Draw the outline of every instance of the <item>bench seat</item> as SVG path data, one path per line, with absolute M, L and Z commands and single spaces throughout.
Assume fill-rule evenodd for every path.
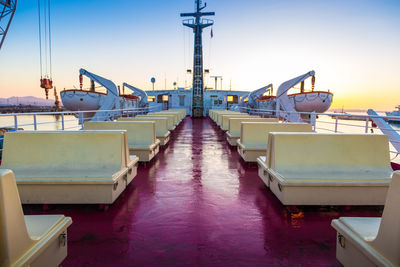
M 230 118 L 229 121 L 228 129 L 226 133 L 226 137 L 228 142 L 231 146 L 237 146 L 237 140 L 240 139 L 241 129 L 241 123 L 244 122 L 273 122 L 277 123 L 280 121 L 276 118 L 260 118 L 256 116 L 251 116 L 253 117 L 234 118 Z
M 362 135 L 334 134 L 292 133 L 270 133 L 268 148 L 266 156 L 258 159 L 260 177 L 284 205 L 383 205 L 385 201 L 388 187 L 390 183 L 392 171 L 390 166 L 389 149 L 387 136 L 366 134 Z
M 127 132 L 127 136 L 130 155 L 136 155 L 139 159 L 140 162 L 149 162 L 157 155 L 159 151 L 160 141 L 156 138 L 155 121 L 115 121 L 113 122 L 87 122 L 83 125 L 85 130 L 124 130 Z
M 222 119 L 220 127 L 222 131 L 228 131 L 229 129 L 229 125 L 230 119 L 235 118 L 261 118 L 258 116 L 252 116 L 246 113 L 242 113 L 238 114 L 234 114 L 232 115 L 230 114 L 226 115 L 222 115 Z
M 67 256 L 67 229 L 72 223 L 71 218 L 63 215 L 32 215 L 24 216 L 13 172 L 10 170 L 1 169 L 0 172 L 0 245 L 0 266 L 30 266 L 34 267 L 49 266 L 59 266 Z
M 237 140 L 237 150 L 240 155 L 245 162 L 257 162 L 257 158 L 265 154 L 267 149 L 268 137 L 269 132 L 312 132 L 312 125 L 304 123 L 287 123 L 265 122 L 241 122 L 241 130 L 240 139 Z
M 400 266 L 400 214 L 399 210 L 400 200 L 400 172 L 395 172 L 392 177 L 392 180 L 388 191 L 382 218 L 370 217 L 341 217 L 332 221 L 331 225 L 337 232 L 336 258 L 345 266 L 363 266 L 367 267 L 384 266 Z
M 180 117 L 180 113 L 176 112 L 175 112 L 161 111 L 163 112 L 148 113 L 149 116 L 158 115 L 169 115 L 174 117 L 174 125 L 177 126 L 179 125 L 181 121 Z
M 153 121 L 155 122 L 156 130 L 156 138 L 160 141 L 160 145 L 163 146 L 167 145 L 170 139 L 170 132 L 168 129 L 168 118 L 158 117 L 151 117 L 147 116 L 145 117 L 125 118 L 119 118 L 118 121 Z
M 21 131 L 13 133 L 6 134 L 3 160 L 1 168 L 14 170 L 21 200 L 25 204 L 81 204 L 85 203 L 96 204 L 110 204 L 114 202 L 136 175 L 138 158 L 129 156 L 125 131 L 67 131 L 63 132 L 57 131 Z
M 175 130 L 176 129 L 175 122 L 175 117 L 174 115 L 170 115 L 166 114 L 162 115 L 154 113 L 149 113 L 146 115 L 138 115 L 134 118 L 146 118 L 150 117 L 159 118 L 167 118 L 168 120 L 168 130 L 171 132 Z
M 178 112 L 180 115 L 181 120 L 182 120 L 186 117 L 187 113 L 187 112 L 186 108 L 181 108 L 183 109 L 169 109 L 169 111 L 174 112 Z
M 243 113 L 231 111 L 223 111 L 216 113 L 215 120 L 216 125 L 221 126 L 223 117 L 221 116 L 226 115 L 238 115 L 245 114 L 249 115 L 247 113 Z

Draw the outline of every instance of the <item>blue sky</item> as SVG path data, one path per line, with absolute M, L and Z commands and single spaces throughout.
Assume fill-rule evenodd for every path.
M 253 90 L 273 82 L 276 88 L 284 81 L 313 69 L 317 72 L 317 89 L 333 91 L 335 95 L 333 107 L 391 109 L 397 102 L 400 86 L 400 1 L 376 0 L 355 1 L 329 0 L 300 1 L 290 0 L 257 0 L 247 1 L 209 0 L 206 11 L 215 11 L 214 39 L 210 39 L 209 29 L 205 30 L 203 43 L 205 67 L 211 69 L 211 75 L 223 75 L 224 87 L 228 89 L 231 81 L 233 90 Z M 150 77 L 157 77 L 156 89 L 164 89 L 166 79 L 168 89 L 175 80 L 181 86 L 192 81 L 184 72 L 192 65 L 193 36 L 189 29 L 183 29 L 179 12 L 191 12 L 195 6 L 192 0 L 163 1 L 157 0 L 140 1 L 104 0 L 74 1 L 52 0 L 53 68 L 53 79 L 58 89 L 78 87 L 78 71 L 81 67 L 111 79 L 118 84 L 127 82 L 144 89 L 151 89 Z M 4 45 L 0 53 L 0 97 L 31 95 L 43 96 L 39 83 L 39 58 L 37 0 L 19 0 L 17 12 Z M 206 84 L 213 86 L 214 82 L 206 80 Z

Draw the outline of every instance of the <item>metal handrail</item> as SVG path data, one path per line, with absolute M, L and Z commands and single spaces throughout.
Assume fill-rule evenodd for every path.
M 61 124 L 61 130 L 65 130 L 65 123 L 76 121 L 74 120 L 65 120 L 65 115 L 73 115 L 81 119 L 82 123 L 91 119 L 89 118 L 85 118 L 84 114 L 91 113 L 98 113 L 98 117 L 103 119 L 107 119 L 110 117 L 107 115 L 102 115 L 107 112 L 114 113 L 118 113 L 128 115 L 135 113 L 149 112 L 153 111 L 160 110 L 160 106 L 153 106 L 155 107 L 139 108 L 120 109 L 108 110 L 97 110 L 75 111 L 67 111 L 47 112 L 25 113 L 16 113 L 0 114 L 0 118 L 3 117 L 14 117 L 14 125 L 4 126 L 2 127 L 7 128 L 13 128 L 16 130 L 23 126 L 33 126 L 34 130 L 38 130 L 38 125 L 54 124 L 59 125 Z M 38 116 L 42 116 L 44 115 L 60 116 L 60 120 L 54 121 L 38 122 L 37 119 Z M 22 116 L 26 117 L 29 116 L 33 116 L 33 122 L 31 123 L 18 124 L 18 117 Z M 67 130 L 68 129 L 75 128 L 83 128 L 79 125 L 72 127 L 68 126 Z

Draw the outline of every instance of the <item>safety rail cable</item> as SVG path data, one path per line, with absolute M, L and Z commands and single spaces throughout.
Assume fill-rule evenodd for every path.
M 98 111 L 99 110 L 79 111 L 65 111 L 51 112 L 29 113 L 16 113 L 0 114 L 0 118 L 5 117 L 14 117 L 14 125 L 0 126 L 2 128 L 10 128 L 14 129 L 18 131 L 22 127 L 33 126 L 34 130 L 38 130 L 38 125 L 47 125 L 51 124 L 61 126 L 62 130 L 66 129 L 65 122 L 76 122 L 78 125 L 72 126 L 67 125 L 68 129 L 73 128 L 82 128 L 82 125 L 79 125 L 79 120 L 80 118 L 83 123 L 91 120 L 91 118 L 85 118 L 83 114 L 93 113 L 97 113 L 99 114 L 98 118 L 103 119 L 113 119 L 119 116 L 130 116 L 162 110 L 162 106 L 152 106 L 154 107 L 140 108 L 119 109 Z M 37 118 L 41 116 L 57 116 L 60 118 L 55 121 L 50 121 L 38 122 Z M 33 116 L 33 123 L 27 123 L 25 122 L 21 124 L 18 123 L 18 117 L 23 116 L 25 121 L 28 117 Z M 65 120 L 65 115 L 75 116 L 77 119 L 69 119 Z M 110 118 L 109 114 L 104 114 L 108 112 L 112 112 L 114 117 Z
M 337 113 L 327 113 L 305 112 L 295 112 L 297 113 L 306 115 L 325 116 L 333 117 L 331 118 L 334 119 L 338 117 L 339 121 L 341 116 L 345 116 L 349 118 L 361 118 L 353 121 L 365 122 L 367 121 L 373 121 L 370 119 L 375 118 L 382 118 L 380 119 L 399 121 L 400 123 L 400 119 L 399 116 L 383 116 L 355 114 Z M 275 113 L 275 110 L 260 109 L 256 109 L 244 107 L 240 107 L 238 108 L 244 109 L 248 112 L 257 111 L 255 112 L 266 113 Z M 364 128 L 366 126 L 351 124 L 339 123 L 338 121 L 337 125 L 340 125 L 356 127 L 360 127 Z M 395 129 L 383 128 L 382 129 L 392 130 L 400 133 L 400 129 Z M 323 121 L 318 121 L 318 123 L 326 123 Z M 294 112 L 287 112 L 290 113 L 296 113 Z

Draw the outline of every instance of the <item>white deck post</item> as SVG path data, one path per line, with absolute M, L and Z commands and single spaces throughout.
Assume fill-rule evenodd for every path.
M 335 133 L 337 133 L 338 129 L 338 116 L 336 116 L 335 119 Z
M 34 130 L 37 131 L 37 119 L 36 114 L 33 115 L 34 125 Z
M 17 115 L 14 115 L 14 126 L 16 132 L 18 129 L 18 122 Z
M 64 132 L 65 128 L 64 113 L 61 114 L 61 118 L 62 120 L 61 121 L 62 125 L 62 129 Z

